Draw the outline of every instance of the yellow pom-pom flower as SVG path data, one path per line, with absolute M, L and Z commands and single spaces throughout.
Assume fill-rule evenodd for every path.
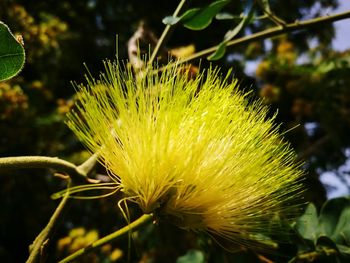
M 158 74 L 154 73 L 157 69 L 141 74 L 136 78 L 130 69 L 118 63 L 107 62 L 106 71 L 99 80 L 90 79 L 87 86 L 79 86 L 77 110 L 68 115 L 68 125 L 85 145 L 93 152 L 98 154 L 111 176 L 128 200 L 135 202 L 146 213 L 154 213 L 186 229 L 201 231 L 241 244 L 249 244 L 260 232 L 265 230 L 270 220 L 278 214 L 290 212 L 295 200 L 300 196 L 302 171 L 293 163 L 295 155 L 277 133 L 277 128 L 267 116 L 268 109 L 259 102 L 248 103 L 249 97 L 238 91 L 236 81 L 230 81 L 217 70 L 210 69 L 192 78 L 182 72 L 175 66 L 169 67 Z

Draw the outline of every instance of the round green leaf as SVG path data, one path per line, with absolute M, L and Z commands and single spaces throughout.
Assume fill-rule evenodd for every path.
M 11 32 L 7 25 L 1 22 L 0 23 L 0 81 L 8 79 L 18 74 L 22 68 L 24 64 L 25 58 L 25 52 L 22 44 L 18 42 Z

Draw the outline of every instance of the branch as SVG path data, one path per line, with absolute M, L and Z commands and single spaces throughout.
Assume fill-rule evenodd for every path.
M 167 40 L 172 32 L 174 28 L 175 27 L 171 25 L 167 25 L 164 30 L 152 54 L 148 63 L 150 65 L 152 65 L 156 57 L 159 52 L 164 46 Z M 183 7 L 186 1 L 187 0 L 181 0 L 173 14 L 174 17 L 176 17 L 179 13 Z
M 51 217 L 47 225 L 46 226 L 35 239 L 33 243 L 30 247 L 30 254 L 28 259 L 25 263 L 30 263 L 39 262 L 38 257 L 40 256 L 42 257 L 43 248 L 47 245 L 49 235 L 50 235 L 57 222 L 59 217 L 62 213 L 67 203 L 67 201 L 69 197 L 69 192 L 70 191 L 68 190 L 63 198 L 56 209 L 54 213 Z M 69 189 L 69 185 L 71 183 L 68 183 L 68 189 Z
M 61 263 L 65 263 L 70 262 L 74 260 L 76 260 L 85 254 L 90 252 L 105 244 L 114 240 L 122 236 L 132 230 L 134 231 L 138 228 L 144 224 L 148 222 L 153 218 L 153 214 L 145 214 L 133 222 L 122 228 L 96 241 L 92 243 L 88 246 L 79 250 L 67 257 L 58 262 Z
M 339 254 L 339 253 L 336 249 L 330 248 L 323 248 L 323 250 L 321 251 L 315 251 L 307 252 L 300 254 L 299 254 L 291 259 L 288 263 L 301 262 L 316 262 L 318 258 L 319 259 L 325 257 L 330 257 L 330 256 Z
M 278 26 L 281 27 L 285 27 L 286 23 L 283 19 L 280 18 L 271 11 L 270 8 L 266 8 L 261 0 L 257 1 L 256 1 L 262 10 L 266 15 L 268 19 L 269 19 L 273 22 Z
M 305 160 L 318 150 L 318 149 L 330 140 L 330 135 L 325 135 L 310 146 L 304 150 L 304 151 L 299 154 L 298 155 L 296 161 L 297 162 Z
M 97 157 L 94 155 L 81 165 L 77 166 L 69 162 L 55 157 L 35 156 L 6 157 L 0 159 L 0 170 L 9 169 L 39 168 L 46 168 L 53 169 L 57 171 L 66 173 L 70 176 L 73 182 L 78 183 L 87 182 L 91 183 L 95 183 L 95 181 L 88 178 L 87 176 L 91 171 L 96 162 Z
M 298 21 L 284 25 L 284 27 L 278 26 L 268 29 L 246 36 L 227 42 L 227 47 L 232 47 L 237 45 L 254 41 L 271 37 L 289 32 L 303 29 L 314 26 L 318 26 L 322 24 L 334 22 L 336 21 L 350 18 L 350 11 L 330 16 L 325 16 L 312 19 L 304 21 Z M 179 61 L 179 64 L 185 63 L 193 60 L 201 58 L 215 52 L 219 45 L 203 50 L 194 54 L 193 55 Z

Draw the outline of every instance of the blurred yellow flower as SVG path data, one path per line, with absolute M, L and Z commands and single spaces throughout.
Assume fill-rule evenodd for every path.
M 112 177 L 129 200 L 138 204 L 145 213 L 154 213 L 186 229 L 202 231 L 240 244 L 249 245 L 261 231 L 265 231 L 272 218 L 281 213 L 289 215 L 300 195 L 302 173 L 297 165 L 293 164 L 294 154 L 287 144 L 283 142 L 272 119 L 267 119 L 267 109 L 259 102 L 248 103 L 248 97 L 237 90 L 237 81 L 230 81 L 217 70 L 210 69 L 192 78 L 178 70 L 176 66 L 169 67 L 157 75 L 153 69 L 134 78 L 133 72 L 119 63 L 107 62 L 106 71 L 99 80 L 90 79 L 87 86 L 79 86 L 77 110 L 68 115 L 68 125 L 86 146 L 93 152 L 97 152 Z

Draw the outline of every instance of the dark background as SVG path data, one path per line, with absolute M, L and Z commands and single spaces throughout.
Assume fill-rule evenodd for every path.
M 84 161 L 89 155 L 64 124 L 65 115 L 74 104 L 74 89 L 69 81 L 83 82 L 85 71 L 84 62 L 95 76 L 103 69 L 102 59 L 115 59 L 116 47 L 115 39 L 118 34 L 119 58 L 127 58 L 127 42 L 143 21 L 148 31 L 159 37 L 163 29 L 162 18 L 173 13 L 178 1 L 142 1 L 134 0 L 18 1 L 0 0 L 0 20 L 6 23 L 14 33 L 23 35 L 27 57 L 24 69 L 16 78 L 0 83 L 0 156 L 42 155 L 57 156 L 78 164 Z M 252 90 L 270 106 L 272 114 L 278 109 L 278 118 L 282 131 L 292 129 L 284 135 L 293 145 L 308 172 L 306 200 L 314 202 L 318 208 L 326 199 L 326 192 L 318 177 L 323 171 L 332 171 L 346 184 L 347 169 L 343 174 L 337 174 L 337 168 L 346 161 L 350 140 L 350 55 L 349 51 L 339 52 L 332 49 L 331 42 L 335 35 L 332 23 L 275 37 L 267 41 L 259 41 L 230 48 L 224 58 L 214 63 L 226 70 L 233 67 L 235 76 L 240 79 L 242 89 Z M 63 189 L 65 183 L 45 170 L 3 171 L 0 180 L 0 262 L 22 262 L 27 258 L 29 245 L 47 222 L 58 202 L 50 199 L 51 194 Z M 50 244 L 48 251 L 48 262 L 53 262 L 74 250 L 126 224 L 117 207 L 118 196 L 90 201 L 73 200 Z M 157 227 L 150 225 L 138 233 L 131 245 L 131 262 L 171 262 L 191 249 L 208 246 L 209 262 L 224 262 L 231 257 L 207 237 L 195 235 L 162 223 Z M 236 25 L 232 20 L 220 21 L 214 19 L 213 23 L 204 31 L 194 31 L 178 26 L 171 36 L 164 52 L 180 46 L 194 45 L 197 51 L 219 44 L 226 31 Z M 333 0 L 270 1 L 272 10 L 287 22 L 320 16 L 336 7 L 338 1 Z M 121 250 L 124 254 L 121 261 L 127 261 L 128 237 L 104 248 L 86 258 L 86 262 L 113 262 Z M 274 26 L 268 20 L 262 20 L 248 26 L 240 36 Z M 224 10 L 238 16 L 242 11 L 246 1 L 232 1 Z M 243 262 L 259 262 L 256 255 L 244 252 L 236 254 L 235 258 L 242 258 Z M 256 74 L 245 75 L 246 64 L 256 60 Z M 186 7 L 203 6 L 211 2 L 195 0 Z M 293 255 L 295 248 L 286 247 L 284 253 Z M 141 213 L 136 207 L 130 210 L 134 216 Z M 96 167 L 99 173 L 105 173 L 102 167 Z M 147 51 L 147 42 L 140 46 Z M 209 64 L 204 60 L 201 65 Z

